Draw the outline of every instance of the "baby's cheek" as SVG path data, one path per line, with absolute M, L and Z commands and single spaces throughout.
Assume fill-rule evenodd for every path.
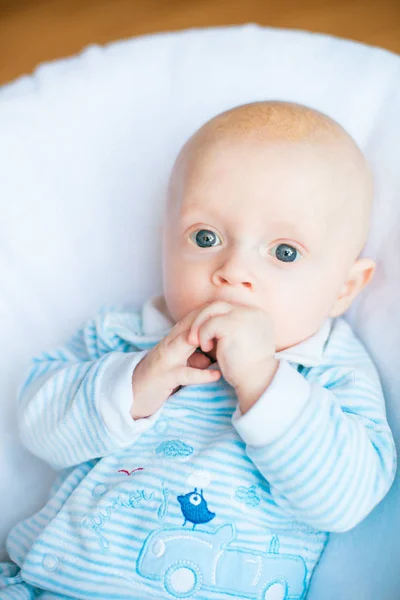
M 185 316 L 200 306 L 205 303 L 202 293 L 201 287 L 197 288 L 190 282 L 186 283 L 183 277 L 178 277 L 170 280 L 164 289 L 164 293 L 168 309 L 175 322 L 182 320 Z
M 321 326 L 327 312 L 325 303 L 322 291 L 311 287 L 302 286 L 301 288 L 292 291 L 288 291 L 279 297 L 275 296 L 272 303 L 269 312 L 273 318 L 273 323 L 276 341 L 277 351 L 285 349 L 302 341 L 314 334 Z

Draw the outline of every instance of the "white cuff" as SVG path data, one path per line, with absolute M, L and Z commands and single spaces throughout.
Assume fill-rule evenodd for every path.
M 132 443 L 157 420 L 159 411 L 148 417 L 134 420 L 130 413 L 134 399 L 132 387 L 132 375 L 136 367 L 149 350 L 126 353 L 116 352 L 111 355 L 99 383 L 98 407 L 104 422 L 110 433 L 114 436 L 123 444 L 128 444 Z
M 311 388 L 310 383 L 293 367 L 287 361 L 282 359 L 271 383 L 267 389 L 258 400 L 243 416 L 238 405 L 232 417 L 232 423 L 243 440 L 248 444 L 256 447 L 263 446 L 276 440 L 287 431 L 296 420 L 305 406 L 310 396 Z

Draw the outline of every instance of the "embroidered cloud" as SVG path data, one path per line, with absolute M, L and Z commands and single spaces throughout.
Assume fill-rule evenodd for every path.
M 190 456 L 194 451 L 193 447 L 185 443 L 180 440 L 166 440 L 161 443 L 157 446 L 156 451 L 157 456 L 167 458 L 184 458 Z
M 260 503 L 260 499 L 256 493 L 256 486 L 254 485 L 247 488 L 243 486 L 238 487 L 235 492 L 235 496 L 238 501 L 244 504 L 248 507 L 257 507 Z

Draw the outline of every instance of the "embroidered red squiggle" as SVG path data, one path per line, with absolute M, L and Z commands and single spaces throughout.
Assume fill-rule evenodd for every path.
M 122 472 L 126 473 L 129 476 L 136 471 L 141 471 L 145 469 L 141 467 L 134 469 L 130 472 L 127 470 L 121 469 L 123 470 L 118 470 L 118 472 Z

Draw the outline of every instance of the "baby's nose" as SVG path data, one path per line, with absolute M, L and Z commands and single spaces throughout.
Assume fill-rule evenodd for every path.
M 215 271 L 212 278 L 214 285 L 220 287 L 229 285 L 244 288 L 252 289 L 254 285 L 254 280 L 249 261 L 243 256 L 236 253 L 225 260 Z
M 227 278 L 220 275 L 216 276 L 219 282 L 219 285 L 225 285 L 227 284 L 233 286 L 242 286 L 248 288 L 252 288 L 252 283 L 249 281 L 240 281 L 240 278 L 231 277 Z

